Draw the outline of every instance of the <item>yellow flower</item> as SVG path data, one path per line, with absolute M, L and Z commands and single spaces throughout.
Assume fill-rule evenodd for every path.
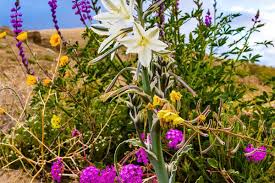
M 154 107 L 158 106 L 162 106 L 164 103 L 163 99 L 162 99 L 159 97 L 155 95 L 153 98 L 153 105 Z
M 51 119 L 51 122 L 52 128 L 56 129 L 61 128 L 61 123 L 60 125 L 61 121 L 61 118 L 59 116 L 53 115 Z
M 51 84 L 51 79 L 46 78 L 48 79 L 43 79 L 42 84 L 44 86 L 49 86 L 50 82 Z
M 28 38 L 28 36 L 27 32 L 23 32 L 19 34 L 16 38 L 18 40 L 23 42 L 24 41 Z
M 206 120 L 206 116 L 202 114 L 200 115 L 199 116 L 199 121 L 202 122 Z
M 51 36 L 50 41 L 51 46 L 55 47 L 59 45 L 60 45 L 61 41 L 61 40 L 60 36 L 56 33 L 55 33 Z
M 169 110 L 160 110 L 157 115 L 159 119 L 163 122 L 172 122 L 174 126 L 175 125 L 178 125 L 183 123 L 184 121 L 185 120 L 181 118 L 178 114 L 173 112 Z
M 5 38 L 7 34 L 6 32 L 2 32 L 1 34 L 0 32 L 0 39 Z
M 36 84 L 37 82 L 37 81 L 36 77 L 32 75 L 28 75 L 26 81 L 27 85 L 31 86 Z
M 66 65 L 68 65 L 66 64 L 70 61 L 69 60 L 68 56 L 62 56 L 59 61 L 59 66 L 62 67 Z
M 64 75 L 64 78 L 69 78 L 71 76 L 71 72 L 67 70 Z
M 5 114 L 5 110 L 4 109 L 0 107 L 0 115 L 1 115 Z
M 170 99 L 174 104 L 176 101 L 180 101 L 182 96 L 180 93 L 181 92 L 177 92 L 173 90 L 170 94 Z
M 154 108 L 153 104 L 149 103 L 147 106 L 147 109 L 151 110 L 155 109 Z

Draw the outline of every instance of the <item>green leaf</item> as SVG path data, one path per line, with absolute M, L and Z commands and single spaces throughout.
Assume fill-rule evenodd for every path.
M 204 181 L 203 176 L 200 176 L 196 181 L 195 183 L 204 183 Z
M 210 166 L 216 169 L 218 168 L 218 164 L 217 160 L 216 160 L 212 158 L 208 158 L 207 161 Z

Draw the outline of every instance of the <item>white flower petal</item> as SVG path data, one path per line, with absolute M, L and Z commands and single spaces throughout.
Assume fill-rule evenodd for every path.
M 120 39 L 119 42 L 126 46 L 127 47 L 132 47 L 136 45 L 137 45 L 137 41 L 136 37 L 132 36 L 127 36 L 125 37 Z
M 93 18 L 96 20 L 101 21 L 105 21 L 109 22 L 116 21 L 118 19 L 117 15 L 107 12 L 103 12 L 105 13 L 101 13 L 99 14 L 94 16 Z
M 136 36 L 145 37 L 146 37 L 146 33 L 144 29 L 140 24 L 136 23 L 134 23 L 133 31 Z
M 152 59 L 152 51 L 149 49 L 145 48 L 139 52 L 138 55 L 139 62 L 145 67 L 149 67 L 150 65 L 150 63 Z
M 102 42 L 98 50 L 98 53 L 100 53 L 104 51 L 108 48 L 109 48 L 112 43 L 114 42 L 115 38 L 122 34 L 123 32 L 121 31 L 119 32 L 118 32 L 115 34 L 113 34 L 111 35 Z
M 149 39 L 154 39 L 158 40 L 159 38 L 159 28 L 158 27 L 154 27 L 149 29 L 146 31 L 146 37 L 151 38 Z
M 115 50 L 111 55 L 111 60 L 113 60 L 115 56 L 116 52 Z M 117 41 L 114 45 L 114 47 L 116 47 L 120 45 L 119 41 L 118 43 Z
M 159 40 L 150 40 L 150 42 L 148 46 L 151 50 L 158 52 L 159 51 L 165 50 L 166 47 L 167 49 L 168 45 L 163 42 Z
M 115 5 L 117 3 L 116 0 L 114 4 L 113 2 L 115 1 L 113 0 L 101 0 L 102 4 L 108 11 L 115 12 L 119 12 L 119 8 Z

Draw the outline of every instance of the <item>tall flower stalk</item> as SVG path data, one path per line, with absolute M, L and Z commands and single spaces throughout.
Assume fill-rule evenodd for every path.
M 57 16 L 56 14 L 57 10 L 56 12 L 58 6 L 57 4 L 57 0 L 49 0 L 48 3 L 49 7 L 50 5 L 51 10 L 52 20 L 54 24 L 54 26 L 58 34 L 63 41 L 64 41 L 64 39 L 61 33 L 60 28 L 58 24 Z
M 23 46 L 23 42 L 19 40 L 16 38 L 22 31 L 22 24 L 23 22 L 22 17 L 22 13 L 20 12 L 20 8 L 21 9 L 19 0 L 17 0 L 14 5 L 14 6 L 11 10 L 11 16 L 10 14 L 11 20 L 11 22 L 15 36 L 17 42 L 16 45 L 19 50 L 19 54 L 21 58 L 23 64 L 27 72 L 27 74 L 34 75 L 34 71 L 29 68 L 29 63 L 27 58 L 26 57 L 25 52 Z

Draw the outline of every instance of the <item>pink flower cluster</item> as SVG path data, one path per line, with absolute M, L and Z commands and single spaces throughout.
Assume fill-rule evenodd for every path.
M 147 152 L 143 149 L 145 148 L 139 148 L 137 152 L 136 151 L 137 162 L 140 163 L 144 163 L 142 164 L 147 165 L 149 162 Z
M 58 158 L 57 161 L 52 164 L 51 168 L 51 172 L 52 178 L 55 182 L 59 183 L 61 182 L 61 178 L 64 171 L 64 166 L 61 158 Z
M 142 183 L 143 170 L 142 169 L 140 166 L 132 164 L 130 164 L 123 166 L 123 167 L 120 173 L 120 179 L 121 183 Z
M 246 148 L 244 149 L 245 155 L 248 161 L 252 162 L 257 163 L 263 160 L 264 159 L 265 159 L 267 153 L 266 152 L 266 147 L 262 146 L 258 148 L 254 148 L 252 144 L 248 144 Z
M 179 130 L 175 129 L 170 129 L 166 134 L 166 139 L 169 140 L 168 145 L 169 148 L 174 149 L 178 149 L 177 145 L 183 141 L 184 139 L 183 132 Z

